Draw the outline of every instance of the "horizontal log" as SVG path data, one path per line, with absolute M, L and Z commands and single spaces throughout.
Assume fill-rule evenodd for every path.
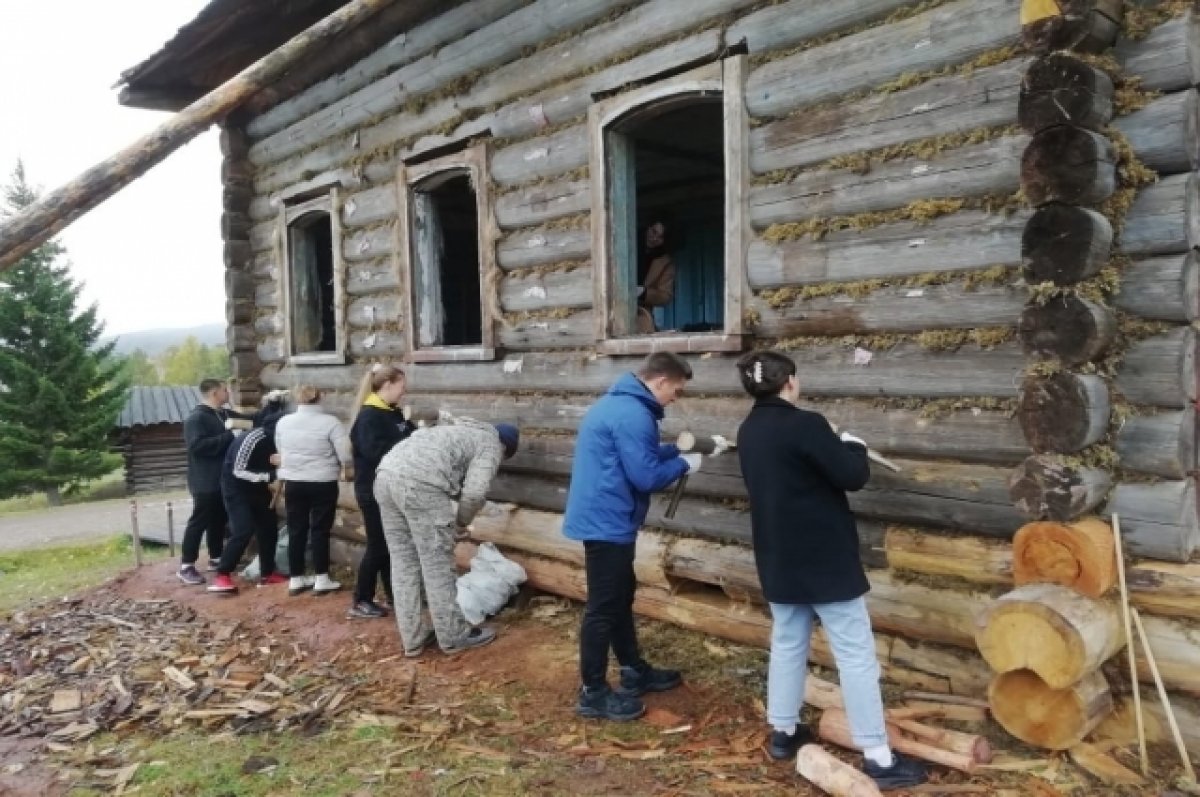
M 282 334 L 284 326 L 282 316 L 276 313 L 265 315 L 261 315 L 256 318 L 254 322 L 254 329 L 256 333 L 261 336 L 268 336 Z
M 1022 82 L 1018 113 L 1019 124 L 1030 135 L 1058 125 L 1070 125 L 1097 131 L 1101 131 L 1113 116 L 1113 80 L 1104 72 L 1066 53 L 1054 53 L 1038 59 L 1031 64 Z
M 817 335 L 839 336 L 869 332 L 921 332 L 932 329 L 971 328 L 990 326 L 1010 326 L 1023 310 L 1028 294 L 1023 288 L 1012 286 L 970 288 L 954 284 L 916 288 L 901 287 L 880 289 L 864 297 L 839 296 L 804 299 L 776 309 L 760 296 L 753 297 L 748 305 L 755 316 L 753 330 L 758 336 L 771 338 Z
M 949 271 L 981 269 L 1000 264 L 1016 264 L 1020 253 L 1020 241 L 1028 215 L 1023 212 L 1008 216 L 974 211 L 964 211 L 925 223 L 905 222 L 885 225 L 862 231 L 834 232 L 819 241 L 803 240 L 773 244 L 757 238 L 750 243 L 747 265 L 749 284 L 756 289 L 798 285 L 894 278 Z
M 351 327 L 375 327 L 396 324 L 401 318 L 402 309 L 399 297 L 391 294 L 362 297 L 351 301 L 347 310 L 347 321 Z
M 952 135 L 1010 124 L 1016 119 L 1019 87 L 1028 60 L 1018 60 L 974 71 L 971 75 L 939 78 L 910 89 L 876 95 L 835 107 L 814 109 L 754 128 L 750 136 L 751 171 L 760 174 L 782 169 L 815 165 L 835 157 L 864 152 L 924 138 Z
M 278 308 L 280 305 L 279 288 L 275 283 L 259 283 L 256 288 L 254 301 L 256 306 L 260 309 L 267 309 Z
M 950 151 L 932 159 L 910 159 L 876 166 L 865 174 L 846 169 L 825 170 L 803 173 L 790 182 L 753 187 L 750 192 L 750 218 L 756 228 L 803 219 L 855 214 L 901 207 L 917 200 L 966 198 L 987 195 L 1011 194 L 1020 187 L 1018 174 L 1021 155 L 1029 141 L 1025 136 L 1012 136 Z
M 503 326 L 500 330 L 500 339 L 503 346 L 509 351 L 533 351 L 541 349 L 572 348 L 586 347 L 595 344 L 595 329 L 593 315 L 590 311 L 573 313 L 565 318 L 535 318 L 518 321 L 509 326 Z
M 1109 686 L 1103 674 L 1098 671 L 1087 672 L 1077 681 L 1053 688 L 1031 670 L 1019 669 L 997 675 L 989 691 L 989 703 L 992 716 L 1011 735 L 1031 745 L 1052 750 L 1074 749 L 1112 711 L 1113 701 Z
M 1167 321 L 1188 322 L 1200 318 L 1200 261 L 1195 251 L 1182 255 L 1171 255 L 1132 262 L 1123 270 L 1120 291 L 1112 300 L 1117 309 L 1145 318 Z
M 733 44 L 744 40 L 749 51 L 755 53 L 784 48 L 838 31 L 846 30 L 884 18 L 907 4 L 901 0 L 833 0 L 817 5 L 801 0 L 792 0 L 761 8 L 729 25 L 725 34 L 726 41 Z
M 1128 417 L 1120 426 L 1115 445 L 1122 471 L 1149 474 L 1172 479 L 1183 479 L 1197 469 L 1195 409 L 1189 408 L 1179 412 L 1166 412 L 1154 415 Z
M 593 272 L 591 266 L 564 271 L 557 271 L 543 274 L 525 273 L 519 271 L 507 273 L 501 283 L 500 294 L 501 305 L 505 312 L 539 311 L 551 308 L 591 308 L 594 296 Z
M 1183 16 L 1174 18 L 1154 28 L 1146 37 L 1135 40 L 1122 37 L 1115 46 L 1113 54 L 1125 73 L 1140 78 L 1143 89 L 1168 92 L 1177 91 L 1200 84 L 1200 34 L 1195 23 L 1193 14 L 1189 12 Z
M 368 262 L 349 264 L 347 268 L 346 293 L 352 296 L 398 290 L 401 286 L 397 267 L 391 258 L 381 260 Z
M 1115 380 L 1115 387 L 1125 398 L 1134 403 L 1173 408 L 1184 408 L 1197 399 L 1197 374 L 1196 369 L 1197 335 L 1191 327 L 1180 327 L 1170 332 L 1133 343 L 1126 352 Z
M 500 267 L 505 270 L 528 268 L 560 262 L 588 258 L 591 254 L 591 232 L 587 226 L 581 229 L 549 230 L 538 229 L 514 233 L 501 240 L 497 247 L 497 260 Z
M 960 0 L 893 24 L 871 29 L 767 63 L 750 73 L 746 87 L 747 108 L 753 116 L 775 116 L 838 96 L 873 87 L 902 74 L 936 69 L 969 61 L 984 52 L 1017 43 L 1019 33 L 1017 14 L 1019 0 Z
M 1061 286 L 1071 285 L 1097 274 L 1108 262 L 1112 251 L 1113 233 L 1111 225 L 1105 217 L 1096 211 L 1068 205 L 1053 204 L 1041 208 L 1030 218 L 1023 232 L 1020 246 L 1024 277 L 1031 285 L 1049 281 Z
M 375 224 L 379 222 L 392 220 L 397 212 L 397 187 L 394 181 L 374 186 L 363 191 L 346 196 L 342 206 L 342 225 L 344 230 Z
M 1112 46 L 1119 33 L 1122 16 L 1123 0 L 1078 0 L 1068 3 L 1041 3 L 1034 0 L 1026 0 L 1022 5 L 1022 38 L 1026 46 L 1035 52 L 1042 53 L 1058 50 L 1075 50 L 1088 53 L 1102 52 Z
M 590 180 L 563 180 L 519 188 L 498 197 L 495 202 L 495 211 L 498 224 L 503 229 L 511 229 L 538 224 L 591 210 L 591 187 Z
M 492 157 L 490 168 L 492 177 L 499 185 L 512 185 L 543 177 L 551 177 L 588 164 L 588 132 L 585 124 L 565 129 L 553 134 L 532 139 L 498 150 Z
M 1065 125 L 1059 125 L 1043 131 L 1034 136 L 1022 157 L 1021 170 L 1021 184 L 1026 197 L 1033 206 L 1038 207 L 1050 203 L 1060 203 L 1082 205 L 1098 204 L 1108 198 L 1116 188 L 1116 156 L 1112 142 L 1107 137 L 1086 129 Z
M 256 355 L 259 360 L 264 364 L 281 363 L 285 361 L 288 356 L 286 343 L 282 337 L 261 338 L 256 348 L 256 352 L 251 353 Z
M 1160 97 L 1139 110 L 1115 120 L 1112 126 L 1127 138 L 1139 160 L 1152 169 L 1166 175 L 1188 172 L 1200 166 L 1200 96 L 1194 88 Z
M 1125 550 L 1135 556 L 1178 562 L 1187 562 L 1200 543 L 1200 520 L 1197 509 L 1194 481 L 1190 479 L 1152 484 L 1118 484 L 1103 512 L 1107 518 L 1114 514 L 1119 516 Z
M 1112 481 L 1109 472 L 1096 468 L 1069 466 L 1050 456 L 1033 456 L 1025 459 L 1012 473 L 1009 483 L 1010 496 L 1015 507 L 1030 520 L 1070 521 L 1088 513 L 1103 502 L 1111 489 Z
M 1076 366 L 1099 358 L 1110 346 L 1115 338 L 1117 327 L 1115 315 L 1106 307 L 1079 297 L 1066 296 L 1052 298 L 1044 304 L 1032 302 L 1022 311 L 1018 329 L 1024 350 L 1029 355 L 1045 359 L 1056 358 L 1066 366 Z
M 1110 401 L 1107 385 L 1101 377 L 1062 372 L 1048 377 L 1027 376 L 1021 386 L 1018 417 L 1030 447 L 1037 453 L 1055 452 L 1064 453 L 1077 452 L 1102 439 L 1108 427 L 1110 412 Z
M 1193 173 L 1166 177 L 1140 190 L 1128 212 L 1120 238 L 1119 251 L 1125 255 L 1142 256 L 1186 253 L 1200 244 L 1200 179 Z
M 343 258 L 348 263 L 375 259 L 383 256 L 393 254 L 395 250 L 396 236 L 394 223 L 370 228 L 357 230 L 345 236 L 343 240 Z
M 357 358 L 372 358 L 385 357 L 398 358 L 408 353 L 409 347 L 405 336 L 402 332 L 388 330 L 353 331 L 350 337 L 350 354 Z

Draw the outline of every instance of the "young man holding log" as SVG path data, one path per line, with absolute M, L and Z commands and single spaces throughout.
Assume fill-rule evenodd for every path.
M 582 683 L 576 712 L 583 717 L 625 721 L 639 718 L 646 709 L 639 697 L 647 691 L 666 691 L 682 683 L 679 671 L 654 668 L 640 656 L 635 630 L 633 608 L 636 579 L 634 568 L 636 536 L 648 513 L 650 495 L 700 467 L 700 453 L 681 455 L 677 446 L 660 444 L 659 425 L 666 407 L 680 397 L 693 372 L 685 360 L 667 352 L 650 355 L 636 374 L 625 374 L 586 414 L 579 429 L 563 527 L 566 537 L 584 542 L 587 601 L 580 634 L 580 663 Z M 606 677 L 610 648 L 621 666 L 620 690 L 612 691 Z
M 808 729 L 799 725 L 799 711 L 804 698 L 810 640 L 814 615 L 820 618 L 835 656 L 853 743 L 864 751 L 864 772 L 884 789 L 909 787 L 925 780 L 924 766 L 893 752 L 889 744 L 879 684 L 880 671 L 864 595 L 870 589 L 859 556 L 859 538 L 845 493 L 863 488 L 870 477 L 867 444 L 844 431 L 839 438 L 823 416 L 797 407 L 800 391 L 794 362 L 782 353 L 762 350 L 742 357 L 736 366 L 745 391 L 757 400 L 737 435 L 738 454 L 751 505 L 754 554 L 764 597 L 769 604 L 773 620 L 768 679 L 768 719 L 773 727 L 768 750 L 774 759 L 787 759 L 813 738 Z

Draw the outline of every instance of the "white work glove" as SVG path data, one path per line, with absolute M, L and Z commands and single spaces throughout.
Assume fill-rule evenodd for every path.
M 636 295 L 637 297 L 641 297 L 645 292 L 645 290 L 644 286 L 637 286 L 637 290 Z
M 289 391 L 285 389 L 275 389 L 267 393 L 263 400 L 263 405 L 265 405 L 281 401 L 287 397 L 289 393 Z
M 714 450 L 710 456 L 710 457 L 714 457 L 718 456 L 731 448 L 731 445 L 727 439 L 719 435 L 713 435 L 711 438 L 714 444 Z
M 457 418 L 446 410 L 439 410 L 437 424 L 453 424 L 457 422 Z
M 702 462 L 702 455 L 695 452 L 690 452 L 681 455 L 681 458 L 687 463 L 688 467 L 687 474 L 689 475 L 699 470 Z
M 855 443 L 861 445 L 865 448 L 868 447 L 865 441 L 847 432 L 842 432 L 840 436 L 841 441 L 845 443 Z
M 231 418 L 227 418 L 224 422 L 224 428 L 227 430 L 232 430 L 236 428 L 236 419 Z

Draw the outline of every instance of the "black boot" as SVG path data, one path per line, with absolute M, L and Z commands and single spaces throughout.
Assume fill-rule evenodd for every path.
M 639 718 L 645 711 L 645 706 L 637 697 L 615 693 L 606 685 L 599 687 L 581 687 L 576 711 L 579 716 L 595 719 L 606 719 L 614 721 L 629 721 Z
M 619 693 L 628 696 L 639 696 L 649 692 L 662 692 L 678 687 L 682 682 L 681 674 L 678 670 L 658 669 L 644 662 L 636 667 L 621 666 L 620 671 L 620 684 Z
M 892 766 L 885 768 L 868 759 L 864 761 L 863 772 L 874 780 L 877 786 L 882 790 L 888 790 L 913 787 L 925 782 L 927 778 L 926 769 L 922 763 L 894 752 Z
M 791 734 L 776 730 L 771 733 L 768 746 L 768 753 L 774 760 L 788 760 L 795 756 L 799 748 L 806 744 L 813 743 L 815 739 L 810 729 L 804 725 L 798 725 L 795 731 Z

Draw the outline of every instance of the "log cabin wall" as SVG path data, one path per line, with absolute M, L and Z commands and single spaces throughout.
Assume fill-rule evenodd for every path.
M 974 651 L 973 614 L 1011 583 L 1011 536 L 1029 519 L 1119 511 L 1135 563 L 1130 574 L 1160 656 L 1176 656 L 1166 678 L 1176 694 L 1200 695 L 1194 601 L 1198 591 L 1194 413 L 1197 294 L 1197 35 L 1187 5 L 1175 2 L 1127 13 L 1115 49 L 1101 57 L 1083 56 L 1071 136 L 1020 119 L 1022 89 L 1047 59 L 1022 41 L 1019 0 L 752 2 L 748 0 L 472 0 L 405 32 L 349 69 L 228 127 L 223 135 L 229 339 L 242 402 L 254 402 L 264 389 L 315 383 L 345 419 L 366 363 L 409 356 L 403 293 L 407 253 L 397 251 L 398 168 L 475 141 L 486 141 L 497 274 L 487 282 L 499 307 L 494 361 L 406 364 L 412 400 L 476 417 L 518 422 L 528 442 L 494 485 L 493 500 L 520 505 L 499 536 L 545 586 L 578 596 L 581 577 L 551 540 L 564 501 L 575 427 L 592 400 L 639 358 L 600 355 L 596 335 L 588 110 L 598 99 L 727 57 L 743 59 L 748 174 L 741 187 L 747 236 L 742 319 L 748 346 L 777 346 L 795 356 L 809 404 L 904 466 L 900 474 L 880 472 L 851 500 L 861 520 L 880 650 L 890 677 L 938 690 L 981 693 L 990 675 Z M 748 559 L 749 522 L 735 457 L 705 463 L 673 521 L 652 510 L 662 582 L 645 584 L 640 610 L 761 644 L 767 626 Z M 284 335 L 280 199 L 329 189 L 339 190 L 347 364 L 314 366 L 289 363 Z M 697 378 L 663 425 L 668 438 L 686 428 L 733 436 L 748 407 L 727 354 L 691 355 Z M 1181 698 L 1191 743 L 1200 750 L 1200 703 Z M 1064 152 L 1095 166 L 1065 173 L 1055 155 Z M 539 532 L 512 548 L 517 519 Z M 351 512 L 340 533 L 355 537 Z

